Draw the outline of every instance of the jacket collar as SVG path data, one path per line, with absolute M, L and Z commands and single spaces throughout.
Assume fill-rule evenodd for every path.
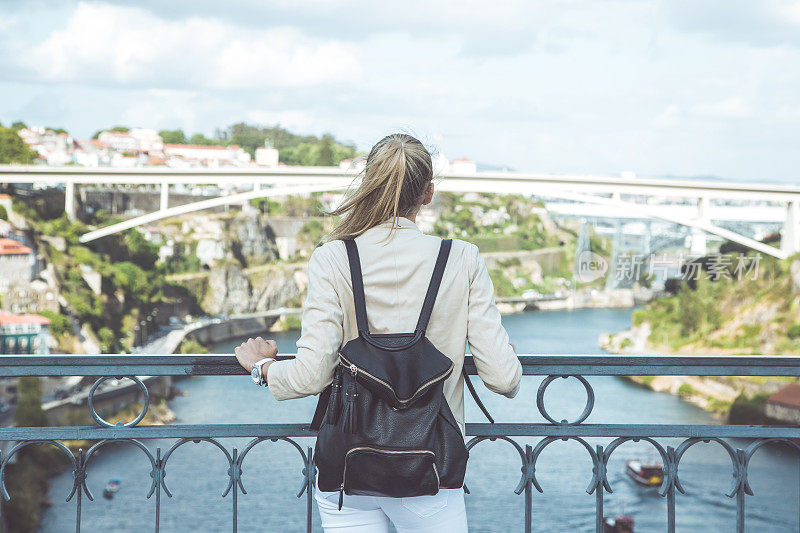
M 390 219 L 374 226 L 363 233 L 362 236 L 367 236 L 367 238 L 376 238 L 380 237 L 380 240 L 385 239 L 392 226 L 392 220 Z M 396 222 L 397 230 L 405 230 L 413 232 L 422 233 L 418 226 L 412 221 L 404 217 L 396 217 Z
M 410 229 L 415 230 L 418 232 L 422 232 L 419 228 L 414 222 L 407 218 L 403 217 L 396 217 L 396 225 L 398 229 Z M 376 227 L 391 229 L 392 225 L 392 221 L 391 219 L 377 225 Z

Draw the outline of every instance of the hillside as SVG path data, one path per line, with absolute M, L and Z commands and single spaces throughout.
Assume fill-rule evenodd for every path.
M 796 257 L 784 261 L 752 254 L 747 257 L 746 271 L 736 273 L 739 256 L 737 252 L 720 261 L 727 266 L 721 270 L 703 268 L 697 279 L 672 284 L 673 294 L 655 300 L 633 313 L 633 326 L 629 331 L 603 337 L 600 342 L 606 350 L 617 353 L 646 353 L 744 355 L 800 354 L 800 258 Z M 630 379 L 653 390 L 676 394 L 704 408 L 730 417 L 733 422 L 762 421 L 752 413 L 759 413 L 767 397 L 795 378 L 662 376 L 639 376 Z

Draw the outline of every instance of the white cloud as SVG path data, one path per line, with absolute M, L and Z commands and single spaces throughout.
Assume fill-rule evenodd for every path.
M 79 3 L 64 28 L 55 30 L 42 42 L 23 54 L 18 64 L 28 66 L 41 79 L 53 82 L 112 83 L 161 87 L 190 86 L 220 89 L 267 89 L 271 87 L 295 87 L 351 81 L 360 77 L 361 70 L 351 45 L 339 41 L 314 39 L 290 28 L 272 28 L 261 31 L 250 29 L 244 30 L 218 20 L 207 18 L 191 18 L 184 21 L 167 21 L 141 9 L 97 4 Z
M 696 104 L 692 107 L 692 111 L 699 115 L 716 118 L 744 118 L 751 115 L 751 107 L 745 102 L 743 98 L 736 96 L 717 101 Z

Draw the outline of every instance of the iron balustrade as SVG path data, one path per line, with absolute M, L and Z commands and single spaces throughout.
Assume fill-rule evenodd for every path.
M 537 392 L 537 408 L 546 423 L 466 423 L 469 450 L 484 442 L 501 441 L 514 448 L 521 460 L 521 476 L 514 493 L 525 496 L 525 531 L 531 531 L 533 490 L 544 492 L 536 476 L 536 462 L 545 448 L 558 441 L 575 441 L 582 445 L 592 460 L 592 478 L 585 492 L 595 495 L 596 532 L 603 532 L 604 493 L 612 491 L 606 468 L 614 451 L 625 442 L 646 442 L 653 446 L 663 465 L 663 481 L 657 493 L 667 501 L 667 530 L 675 532 L 675 493 L 685 493 L 678 474 L 680 460 L 691 447 L 701 442 L 718 444 L 730 457 L 733 479 L 727 496 L 736 500 L 737 532 L 744 533 L 746 498 L 754 494 L 748 481 L 748 467 L 754 454 L 766 444 L 781 443 L 800 453 L 800 426 L 648 424 L 584 424 L 595 404 L 594 390 L 584 376 L 637 376 L 672 375 L 723 376 L 800 376 L 800 356 L 660 356 L 520 355 L 524 375 L 545 376 Z M 5 486 L 6 467 L 17 452 L 30 445 L 49 444 L 64 452 L 73 471 L 73 484 L 66 501 L 76 500 L 76 532 L 80 532 L 82 497 L 95 498 L 86 485 L 86 472 L 98 450 L 111 443 L 126 443 L 138 447 L 150 462 L 152 480 L 147 499 L 155 495 L 154 530 L 159 531 L 161 493 L 173 497 L 165 481 L 167 463 L 175 450 L 187 443 L 208 442 L 220 449 L 228 463 L 228 483 L 221 497 L 232 496 L 232 531 L 237 532 L 237 508 L 239 492 L 247 494 L 243 481 L 244 459 L 255 446 L 266 441 L 284 441 L 295 448 L 301 459 L 299 498 L 306 495 L 307 531 L 312 531 L 312 494 L 316 473 L 311 446 L 304 449 L 294 438 L 315 437 L 307 422 L 295 424 L 208 424 L 138 425 L 149 408 L 149 396 L 146 386 L 137 376 L 221 376 L 246 374 L 232 355 L 113 355 L 109 356 L 43 355 L 0 356 L 0 376 L 100 376 L 90 391 L 87 404 L 98 426 L 42 427 L 0 427 L 0 440 L 16 443 L 5 455 L 0 455 L 0 492 L 5 500 L 10 498 Z M 92 399 L 101 382 L 112 377 L 132 379 L 143 392 L 144 406 L 137 418 L 125 423 L 109 424 L 95 411 Z M 587 391 L 585 409 L 574 421 L 557 420 L 549 414 L 543 401 L 547 387 L 558 378 L 577 378 Z M 141 441 L 166 438 L 178 439 L 165 453 L 159 446 L 154 452 Z M 62 442 L 72 440 L 98 440 L 87 450 L 75 454 Z M 243 450 L 225 447 L 218 438 L 252 437 Z M 676 447 L 660 444 L 655 438 L 684 439 Z M 606 446 L 589 444 L 585 438 L 611 438 Z M 726 441 L 733 438 L 750 440 L 744 450 Z M 469 374 L 477 374 L 473 360 L 467 356 L 464 366 Z M 518 443 L 520 437 L 541 437 L 534 445 Z

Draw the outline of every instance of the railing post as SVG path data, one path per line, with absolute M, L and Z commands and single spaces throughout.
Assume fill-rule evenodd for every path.
M 532 477 L 531 472 L 534 467 L 532 448 L 530 445 L 526 445 L 525 454 L 526 481 L 525 488 L 525 533 L 531 533 L 532 529 Z
M 597 459 L 597 463 L 595 466 L 595 479 L 596 483 L 595 487 L 596 507 L 596 533 L 603 533 L 604 527 L 603 521 L 604 519 L 604 482 L 606 475 L 605 461 L 604 454 L 604 450 L 602 445 L 597 445 L 596 449 Z
M 748 461 L 745 453 L 742 449 L 736 448 L 736 469 L 735 473 L 736 477 L 737 524 L 737 533 L 745 533 L 745 502 L 747 486 L 747 472 L 746 472 Z
M 82 495 L 84 487 L 84 481 L 86 473 L 85 456 L 83 448 L 79 448 L 79 452 L 78 456 L 76 469 L 74 473 L 74 481 L 76 489 L 76 533 L 80 533 L 81 527 L 82 499 Z
M 162 480 L 164 475 L 163 464 L 161 456 L 161 448 L 157 446 L 156 455 L 156 468 L 154 472 L 156 479 L 154 479 L 156 493 L 155 526 L 155 533 L 159 533 L 160 527 L 160 501 Z
M 675 494 L 677 475 L 677 471 L 678 465 L 675 450 L 672 446 L 668 446 L 666 452 L 667 462 L 664 466 L 668 476 L 668 484 L 666 496 L 667 500 L 668 525 L 667 529 L 668 533 L 675 533 Z
M 313 505 L 312 500 L 313 496 L 312 493 L 315 482 L 315 467 L 313 457 L 313 449 L 308 446 L 307 453 L 307 460 L 304 473 L 306 476 L 307 510 L 307 533 L 312 533 L 312 517 Z
M 238 452 L 237 448 L 234 447 L 232 451 L 231 471 L 232 481 L 232 488 L 233 492 L 232 496 L 233 526 L 233 533 L 237 533 L 238 523 L 238 511 L 237 507 L 238 503 L 238 481 L 240 473 L 239 471 Z

